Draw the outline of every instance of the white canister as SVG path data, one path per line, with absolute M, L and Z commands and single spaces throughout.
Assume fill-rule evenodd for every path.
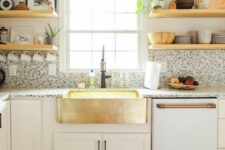
M 205 30 L 201 31 L 198 31 L 198 43 L 203 44 L 210 44 L 211 42 L 212 37 L 211 39 L 212 35 L 212 34 L 210 30 Z
M 147 61 L 146 63 L 145 72 L 144 87 L 151 89 L 158 89 L 160 85 L 159 82 L 160 84 L 160 74 L 162 65 L 159 62 L 155 61 Z

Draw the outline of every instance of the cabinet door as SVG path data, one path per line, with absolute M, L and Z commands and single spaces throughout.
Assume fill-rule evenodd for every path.
M 224 118 L 225 120 L 225 99 L 221 99 L 223 100 L 219 100 L 219 118 Z
M 103 134 L 103 150 L 150 150 L 150 143 L 151 139 L 150 138 L 150 134 Z
M 225 119 L 220 119 L 219 122 L 218 137 L 218 147 L 221 148 L 225 148 Z
M 11 103 L 11 126 L 12 146 L 12 150 L 41 150 L 41 101 L 37 100 L 12 100 Z
M 10 150 L 10 106 L 9 102 L 5 101 L 0 101 L 0 150 Z
M 77 133 L 55 133 L 54 138 L 54 150 L 101 150 L 101 142 L 102 136 L 101 134 Z

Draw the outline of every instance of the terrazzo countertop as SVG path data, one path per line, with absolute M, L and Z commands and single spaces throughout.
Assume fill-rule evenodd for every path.
M 195 90 L 187 90 L 189 91 L 181 90 L 176 90 L 168 88 L 164 88 L 156 90 L 152 90 L 141 88 L 137 88 L 138 91 L 145 97 L 154 97 L 152 98 L 159 97 L 225 97 L 225 87 L 200 87 Z M 24 98 L 22 97 L 29 98 L 52 98 L 61 97 L 67 93 L 70 90 L 65 88 L 63 89 L 1 89 L 0 92 L 0 100 L 2 96 L 3 97 L 6 98 L 7 96 L 10 98 Z

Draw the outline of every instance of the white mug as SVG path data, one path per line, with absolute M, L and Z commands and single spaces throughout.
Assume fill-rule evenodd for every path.
M 55 62 L 56 60 L 56 55 L 49 53 L 48 55 L 47 53 L 46 61 L 51 62 Z
M 26 61 L 27 62 L 31 61 L 31 56 L 25 53 L 23 53 L 20 58 L 21 61 Z
M 44 62 L 44 57 L 41 55 L 37 53 L 36 52 L 33 56 L 33 61 L 38 62 Z
M 210 30 L 204 30 L 202 31 L 198 31 L 198 43 L 203 44 L 210 44 L 211 43 L 211 39 L 212 33 Z
M 45 41 L 45 37 L 43 36 L 37 35 L 35 38 L 35 44 L 40 45 L 44 45 Z
M 6 56 L 4 54 L 0 54 L 0 62 L 6 62 Z
M 19 56 L 15 55 L 17 54 L 11 53 L 9 55 L 8 53 L 7 60 L 10 61 L 19 61 Z

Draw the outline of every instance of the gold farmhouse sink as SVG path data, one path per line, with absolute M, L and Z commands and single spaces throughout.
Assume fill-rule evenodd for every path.
M 57 100 L 58 123 L 71 124 L 142 124 L 147 123 L 147 100 L 140 95 L 136 90 L 105 90 L 100 89 L 98 90 L 72 90 L 62 97 Z

